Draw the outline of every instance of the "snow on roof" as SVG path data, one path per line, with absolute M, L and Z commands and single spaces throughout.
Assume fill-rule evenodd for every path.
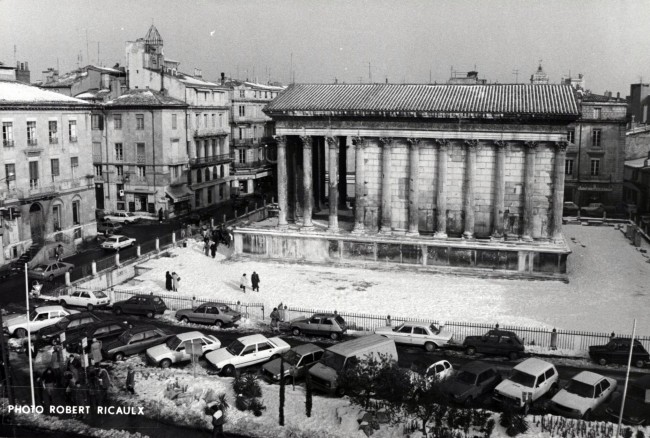
M 641 157 L 643 158 L 639 158 L 625 161 L 624 165 L 628 167 L 639 168 L 644 168 L 645 160 L 649 159 L 646 157 Z
M 146 90 L 138 89 L 131 89 L 124 94 L 110 101 L 106 102 L 107 105 L 124 105 L 141 106 L 143 105 L 148 106 L 153 105 L 157 106 L 166 105 L 186 105 L 185 102 L 179 100 L 168 96 L 166 96 L 159 92 L 147 89 Z
M 544 372 L 553 365 L 547 362 L 537 358 L 529 358 L 515 366 L 514 369 L 522 371 L 530 374 L 537 375 Z
M 187 85 L 192 86 L 218 87 L 219 87 L 219 84 L 214 83 L 200 79 L 190 75 L 183 73 L 178 74 L 179 80 Z
M 72 104 L 83 104 L 87 106 L 88 102 L 75 98 L 63 95 L 62 94 L 46 90 L 23 83 L 10 81 L 0 81 L 0 104 L 7 103 L 32 103 L 36 102 L 43 103 Z
M 275 86 L 269 85 L 252 82 L 245 81 L 244 84 L 255 88 L 259 88 L 267 90 L 278 91 L 282 91 L 287 87 Z
M 600 375 L 593 372 L 587 371 L 583 371 L 578 374 L 571 379 L 573 380 L 587 384 L 594 385 L 600 381 L 604 377 Z

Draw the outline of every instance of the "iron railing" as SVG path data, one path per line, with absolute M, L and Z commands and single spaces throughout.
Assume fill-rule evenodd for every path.
M 232 160 L 230 154 L 221 154 L 219 155 L 214 155 L 194 158 L 190 159 L 190 166 L 195 167 L 205 165 L 214 165 L 228 162 Z

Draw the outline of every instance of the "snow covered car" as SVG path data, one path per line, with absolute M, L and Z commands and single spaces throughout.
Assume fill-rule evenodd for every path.
M 194 340 L 200 340 L 203 354 L 218 349 L 221 345 L 220 341 L 213 335 L 206 335 L 198 331 L 193 331 L 179 334 L 168 339 L 165 343 L 148 348 L 146 354 L 148 362 L 166 369 L 174 363 L 191 360 L 191 354 L 186 347 L 188 342 L 190 343 Z
M 609 363 L 613 363 L 627 365 L 630 351 L 630 338 L 612 338 L 606 345 L 589 346 L 589 355 L 591 359 L 601 365 L 605 365 Z M 650 355 L 639 341 L 635 339 L 632 354 L 632 365 L 640 368 L 644 367 L 646 363 L 650 363 Z
M 113 310 L 115 314 L 119 315 L 123 313 L 128 314 L 141 314 L 147 316 L 148 318 L 152 318 L 157 314 L 163 314 L 167 308 L 162 298 L 154 295 L 146 295 L 142 294 L 140 295 L 136 295 L 126 300 L 120 301 L 113 304 Z
M 112 222 L 126 224 L 132 224 L 140 221 L 140 217 L 137 216 L 132 213 L 128 212 L 117 212 L 112 214 L 104 216 L 104 222 Z
M 168 342 L 166 341 L 176 335 L 167 329 L 157 327 L 150 325 L 143 325 L 135 327 L 123 332 L 117 339 L 108 343 L 103 343 L 102 348 L 102 356 L 105 358 L 120 361 L 126 356 L 142 353 L 151 347 Z
M 446 360 L 441 360 L 432 364 L 427 368 L 425 372 L 425 376 L 429 379 L 433 379 L 442 381 L 448 379 L 453 374 L 454 370 L 452 365 Z
M 224 304 L 213 302 L 209 302 L 201 305 L 195 309 L 183 309 L 176 311 L 175 318 L 180 321 L 196 323 L 209 324 L 218 327 L 225 325 L 233 324 L 241 319 L 241 314 L 233 310 L 228 306 Z
M 472 355 L 478 353 L 498 355 L 507 357 L 511 360 L 517 359 L 524 351 L 524 346 L 523 342 L 514 332 L 495 329 L 488 331 L 484 336 L 468 336 L 463 340 L 463 345 L 467 354 Z
M 450 400 L 467 405 L 481 396 L 493 390 L 501 381 L 501 376 L 494 366 L 480 361 L 475 361 L 463 365 L 455 375 L 451 378 L 446 380 L 443 385 L 443 391 L 448 395 Z
M 309 343 L 294 347 L 282 355 L 282 358 L 277 358 L 263 365 L 262 370 L 262 376 L 268 381 L 272 383 L 278 383 L 283 376 L 286 382 L 291 382 L 292 380 L 304 377 L 309 367 L 317 362 L 322 357 L 324 350 L 313 344 Z M 284 359 L 284 374 L 281 376 L 281 360 Z
M 67 351 L 82 354 L 81 342 L 83 338 L 87 338 L 89 345 L 93 339 L 99 339 L 102 343 L 109 342 L 116 338 L 132 326 L 126 321 L 121 321 L 114 319 L 109 319 L 89 324 L 79 330 L 69 334 L 66 331 L 66 339 L 64 346 Z
M 27 314 L 22 314 L 10 315 L 3 318 L 3 329 L 11 335 L 15 335 L 20 338 L 27 336 L 27 327 L 29 326 L 31 332 L 35 332 L 42 328 L 56 324 L 61 318 L 79 311 L 66 309 L 58 305 L 46 306 L 38 307 L 31 311 L 29 315 L 29 320 L 27 320 Z
M 121 235 L 114 235 L 109 237 L 101 244 L 101 248 L 109 250 L 114 250 L 118 251 L 121 249 L 135 245 L 136 239 Z
M 66 333 L 66 337 L 74 335 L 90 324 L 100 321 L 100 318 L 89 312 L 81 312 L 62 317 L 54 324 L 40 329 L 35 332 L 37 345 L 42 346 L 47 344 L 51 344 L 54 340 L 59 340 L 61 333 Z
M 40 280 L 44 280 L 53 281 L 56 277 L 60 276 L 65 275 L 66 272 L 70 272 L 74 269 L 74 265 L 70 263 L 60 262 L 57 261 L 44 264 L 40 264 L 32 268 L 28 269 L 28 278 L 34 278 Z
M 118 223 L 107 221 L 109 222 L 104 222 L 98 223 L 97 228 L 97 233 L 106 236 L 112 235 L 121 232 L 123 227 L 120 223 Z
M 313 314 L 310 318 L 305 317 L 297 318 L 291 321 L 289 325 L 291 331 L 294 336 L 300 335 L 301 333 L 313 335 L 322 335 L 327 336 L 334 340 L 340 339 L 347 330 L 347 325 L 342 317 L 336 314 L 322 313 Z
M 567 417 L 580 418 L 585 420 L 589 420 L 593 411 L 605 401 L 614 391 L 617 385 L 617 380 L 588 371 L 582 371 L 571 379 L 566 387 L 558 392 L 552 399 L 550 405 L 551 409 L 558 414 Z
M 495 388 L 494 395 L 494 399 L 502 403 L 511 403 L 527 412 L 531 404 L 549 392 L 554 393 L 558 388 L 558 373 L 554 365 L 548 362 L 535 358 L 529 358 L 518 364 L 514 367 L 511 376 L 503 381 Z
M 400 344 L 423 346 L 427 352 L 433 351 L 437 348 L 446 346 L 451 340 L 453 336 L 452 334 L 441 333 L 441 329 L 432 324 L 424 322 L 406 322 L 393 329 L 388 326 L 377 329 L 375 333 L 389 338 Z
M 228 347 L 218 349 L 205 355 L 206 360 L 216 369 L 216 371 L 228 376 L 233 375 L 236 369 L 242 368 L 262 363 L 276 358 L 290 349 L 290 345 L 278 337 L 267 339 L 264 335 L 258 334 L 240 337 L 231 343 Z
M 648 414 L 650 411 L 650 373 L 629 382 L 628 389 L 625 399 L 622 421 L 624 424 L 635 425 L 642 425 L 646 423 Z M 612 421 L 618 422 L 623 397 L 621 392 L 616 392 L 613 397 L 606 410 L 611 422 Z
M 103 291 L 81 290 L 75 290 L 68 294 L 59 296 L 59 304 L 66 306 L 66 305 L 84 307 L 91 311 L 95 308 L 100 308 L 108 306 L 110 303 L 110 299 Z

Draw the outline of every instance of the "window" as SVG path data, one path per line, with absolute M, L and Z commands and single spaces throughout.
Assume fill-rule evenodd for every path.
M 597 176 L 599 175 L 600 167 L 600 159 L 591 159 L 590 168 L 590 175 L 593 176 Z
M 124 184 L 116 184 L 117 198 L 119 200 L 124 200 Z M 123 208 L 122 209 L 123 211 Z
M 69 123 L 69 138 L 70 142 L 75 142 L 77 141 L 77 137 L 76 120 L 70 120 Z
M 397 332 L 402 333 L 411 333 L 412 329 L 412 327 L 410 326 L 404 326 Z
M 204 121 L 203 125 L 204 127 L 208 127 L 208 115 L 207 113 L 203 115 L 203 120 L 204 118 L 203 123 Z
M 103 119 L 102 115 L 98 114 L 92 114 L 91 117 L 91 129 L 96 130 L 103 130 Z
M 117 130 L 121 130 L 122 128 L 122 115 L 120 114 L 115 114 L 113 118 L 114 129 Z
M 574 161 L 573 159 L 566 159 L 565 164 L 565 174 L 568 175 L 573 175 Z
M 258 352 L 260 351 L 269 350 L 273 348 L 269 343 L 265 342 L 263 343 L 261 343 L 257 344 L 257 348 Z
M 38 161 L 30 161 L 29 164 L 30 187 L 31 188 L 35 188 L 39 187 L 39 176 Z
M 202 175 L 203 175 L 201 170 L 197 170 L 196 175 L 196 181 L 197 183 L 201 183 L 203 181 L 202 179 Z
M 177 129 L 177 114 L 173 114 L 171 115 L 172 119 L 172 128 L 173 130 Z
M 592 146 L 595 147 L 600 147 L 601 145 L 601 133 L 602 133 L 601 129 L 594 129 L 592 132 Z
M 197 128 L 200 126 L 200 121 L 201 121 L 200 117 L 200 113 L 196 113 L 195 116 L 195 124 Z
M 122 177 L 123 175 L 124 170 L 122 165 L 117 165 L 115 166 L 116 174 L 118 177 Z
M 48 126 L 49 136 L 48 134 L 50 144 L 54 144 L 58 143 L 58 139 L 57 135 L 58 129 L 57 121 L 50 121 L 48 122 Z
M 12 187 L 14 186 L 16 177 L 15 172 L 15 164 L 5 164 L 5 172 L 6 182 L 8 186 Z
M 51 159 L 51 170 L 52 180 L 55 181 L 60 175 L 59 163 L 59 159 Z
M 208 204 L 212 204 L 213 200 L 213 188 L 211 187 L 210 186 L 207 190 L 207 202 Z
M 212 127 L 216 127 L 216 114 L 213 113 L 212 116 Z
M 2 130 L 3 146 L 6 147 L 13 147 L 14 145 L 13 127 L 13 123 L 11 122 L 3 122 L 2 126 Z
M 94 171 L 96 176 L 102 176 L 102 166 L 101 164 L 97 164 L 95 165 L 94 166 Z
M 239 139 L 242 139 L 243 137 L 243 128 L 240 127 L 239 130 Z
M 52 219 L 54 231 L 60 231 L 61 229 L 61 205 L 54 205 L 52 208 Z
M 222 127 L 223 125 L 222 120 L 222 116 L 223 116 L 220 112 L 219 117 L 219 127 Z
M 265 91 L 265 98 L 268 98 L 268 92 Z
M 241 90 L 239 91 L 240 97 L 240 98 L 244 98 L 245 96 L 245 90 Z
M 568 130 L 567 131 L 567 141 L 572 144 L 576 143 L 575 142 L 575 129 L 570 129 Z
M 594 118 L 597 119 L 601 119 L 601 112 L 602 114 L 601 108 L 597 107 L 595 108 L 594 109 Z
M 78 168 L 79 164 L 78 163 L 78 157 L 71 157 L 71 168 Z
M 28 121 L 27 124 L 27 137 L 28 145 L 37 145 L 36 132 L 36 121 Z
M 244 105 L 240 105 L 238 110 L 239 112 L 239 116 L 241 117 L 245 116 L 245 107 Z
M 427 335 L 428 334 L 424 328 L 420 327 L 414 327 L 413 330 L 413 334 L 423 335 Z
M 137 114 L 136 117 L 136 129 L 139 130 L 144 130 L 144 115 L 142 114 Z
M 115 143 L 115 157 L 116 161 L 123 161 L 123 144 L 121 143 Z
M 144 166 L 137 166 L 136 169 L 138 178 L 140 179 L 144 179 L 146 176 L 146 167 Z
M 80 203 L 78 200 L 74 201 L 73 200 L 72 206 L 73 224 L 75 225 L 79 225 L 80 223 Z
M 246 161 L 246 150 L 244 149 L 238 149 L 238 155 L 239 163 L 245 163 Z

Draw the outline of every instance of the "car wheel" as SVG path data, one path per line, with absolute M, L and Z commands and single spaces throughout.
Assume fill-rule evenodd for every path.
M 224 323 L 220 320 L 215 320 L 214 325 L 217 328 L 221 328 L 223 324 Z
M 51 283 L 54 279 L 54 276 L 55 275 L 51 274 L 48 279 Z
M 124 353 L 119 352 L 114 355 L 114 360 L 116 361 L 120 361 L 124 360 L 125 355 L 124 354 Z
M 559 390 L 559 385 L 557 383 L 553 383 L 551 387 L 549 392 L 550 392 L 551 396 L 552 395 L 556 394 Z
M 604 366 L 605 365 L 609 362 L 606 361 L 608 360 L 603 357 L 602 357 L 598 359 L 598 362 L 599 364 Z
M 300 329 L 296 327 L 292 328 L 292 334 L 295 336 L 299 336 L 301 333 Z
M 89 311 L 93 311 L 94 307 L 92 304 L 88 304 L 87 306 L 87 310 Z
M 591 417 L 591 409 L 589 409 L 583 414 L 582 419 L 586 421 L 589 421 Z
M 427 352 L 431 352 L 435 350 L 436 350 L 437 346 L 435 343 L 431 342 L 426 342 L 424 346 L 424 347 Z
M 59 301 L 59 302 L 61 306 L 65 306 L 66 305 L 66 301 L 62 299 L 62 300 Z
M 149 318 L 153 318 L 154 316 L 154 312 L 152 311 L 147 311 L 146 313 L 146 317 Z
M 340 334 L 335 332 L 331 332 L 333 333 L 330 333 L 330 338 L 333 340 L 338 340 L 340 338 Z
M 646 363 L 642 360 L 639 360 L 635 361 L 634 365 L 639 368 L 643 368 L 645 364 Z
M 20 328 L 16 329 L 14 333 L 15 333 L 16 337 L 21 338 L 23 338 L 27 336 L 27 330 L 23 328 Z
M 472 346 L 468 346 L 466 349 L 466 354 L 470 355 L 474 355 L 476 352 L 476 347 Z
M 171 360 L 169 359 L 163 359 L 160 363 L 160 367 L 163 368 L 169 368 L 171 365 Z
M 274 360 L 280 357 L 280 355 L 279 354 L 275 354 L 271 356 L 271 360 Z
M 508 354 L 508 358 L 511 360 L 516 360 L 518 357 L 518 353 L 513 351 Z
M 122 314 L 122 310 L 121 307 L 116 307 L 114 308 L 114 312 L 117 316 L 118 315 Z
M 181 322 L 186 323 L 186 324 L 190 322 L 188 317 L 187 316 L 183 316 L 181 319 Z
M 343 397 L 344 396 L 346 392 L 344 388 L 340 387 L 337 387 L 337 389 L 335 391 L 336 396 L 341 397 Z
M 232 365 L 228 365 L 224 367 L 222 371 L 223 375 L 228 376 L 233 376 L 235 373 L 235 367 Z

